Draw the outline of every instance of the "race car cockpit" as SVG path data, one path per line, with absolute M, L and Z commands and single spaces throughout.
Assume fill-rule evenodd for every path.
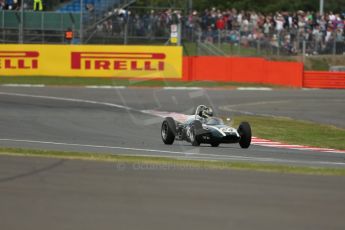
M 208 125 L 224 125 L 224 122 L 221 118 L 211 117 L 207 119 L 206 120 L 205 124 Z

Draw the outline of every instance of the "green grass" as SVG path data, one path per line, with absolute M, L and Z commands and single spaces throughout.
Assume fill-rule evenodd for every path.
M 295 56 L 285 55 L 281 52 L 279 56 L 277 50 L 267 49 L 262 48 L 258 51 L 258 47 L 247 47 L 241 46 L 241 47 L 223 43 L 218 45 L 215 41 L 214 46 L 221 50 L 225 55 L 232 56 L 237 56 L 262 57 L 268 59 L 272 61 L 297 62 L 302 62 L 302 55 Z M 328 71 L 331 66 L 345 66 L 345 60 L 343 55 L 313 55 L 309 56 L 306 56 L 304 66 L 305 70 L 310 71 Z M 208 56 L 212 54 L 206 52 L 201 49 L 199 49 L 196 43 L 185 42 L 183 45 L 184 55 L 187 56 L 195 56 L 204 55 Z
M 258 56 L 259 54 L 255 48 L 239 46 L 236 46 L 228 44 L 217 44 L 216 42 L 215 46 L 221 50 L 226 54 L 228 55 L 241 56 Z
M 323 168 L 311 167 L 293 166 L 270 164 L 239 162 L 210 161 L 190 160 L 180 160 L 172 158 L 154 157 L 145 157 L 118 155 L 95 153 L 64 152 L 58 151 L 48 151 L 24 149 L 6 148 L 0 148 L 0 155 L 32 157 L 41 157 L 74 160 L 83 160 L 92 161 L 109 162 L 117 164 L 139 164 L 144 166 L 151 165 L 162 166 L 156 168 L 169 169 L 184 168 L 193 169 L 226 170 L 245 170 L 265 172 L 285 173 L 294 174 L 316 175 L 345 176 L 345 169 L 337 168 Z
M 253 116 L 236 116 L 234 121 L 237 126 L 241 121 L 247 121 L 252 125 L 253 134 L 257 137 L 263 138 L 276 141 L 280 141 L 285 143 L 294 144 L 304 145 L 316 147 L 333 148 L 341 150 L 345 150 L 345 129 L 343 129 L 328 125 L 323 125 L 315 123 L 303 121 L 293 120 L 288 118 L 284 118 Z
M 216 47 L 227 55 L 234 56 L 258 56 L 259 54 L 255 48 L 239 46 L 236 46 L 228 44 L 223 43 L 219 44 L 215 43 L 214 46 Z M 200 53 L 199 54 L 198 49 L 197 43 L 193 43 L 187 42 L 183 44 L 184 52 L 184 56 L 188 56 L 211 55 L 201 51 L 200 49 Z M 264 55 L 266 54 L 263 50 L 260 54 L 260 55 Z
M 198 56 L 198 52 L 197 43 L 189 43 L 185 42 L 187 43 L 183 43 L 183 55 L 186 56 Z
M 313 58 L 309 59 L 311 65 L 310 69 L 316 71 L 328 71 L 330 67 L 328 62 L 326 61 L 328 60 L 322 59 L 311 59 Z
M 120 86 L 143 87 L 236 87 L 240 86 L 265 87 L 278 87 L 273 85 L 263 84 L 247 83 L 225 82 L 217 82 L 203 81 L 187 82 L 175 80 L 149 80 L 127 79 L 105 78 L 88 78 L 66 77 L 0 77 L 0 84 L 37 84 L 68 86 L 85 86 L 89 85 L 100 86 L 104 85 L 109 86 Z

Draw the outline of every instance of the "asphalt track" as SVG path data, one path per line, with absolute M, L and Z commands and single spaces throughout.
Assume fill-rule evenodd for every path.
M 226 170 L 224 171 L 181 168 L 155 167 L 147 165 L 120 165 L 105 163 L 33 158 L 0 157 L 0 217 L 1 229 L 8 230 L 24 229 L 29 230 L 45 229 L 56 230 L 66 229 L 77 230 L 112 229 L 121 230 L 133 229 L 156 230 L 194 229 L 198 230 L 221 229 L 248 229 L 265 230 L 269 229 L 290 230 L 308 229 L 321 230 L 327 229 L 344 230 L 345 196 L 345 177 L 312 176 L 290 175 Z
M 242 112 L 284 116 L 336 125 L 344 128 L 345 100 L 344 91 L 318 90 L 305 91 L 299 90 L 251 91 L 219 90 L 191 90 L 137 89 L 90 89 L 71 87 L 25 88 L 0 87 L 0 146 L 91 152 L 101 152 L 119 154 L 166 156 L 187 159 L 231 160 L 257 162 L 282 163 L 281 164 L 338 167 L 345 167 L 345 154 L 282 149 L 254 146 L 247 150 L 240 149 L 238 145 L 225 145 L 218 148 L 211 148 L 207 145 L 196 148 L 185 142 L 177 142 L 172 146 L 165 146 L 162 142 L 160 136 L 160 126 L 163 119 L 142 112 L 148 110 L 154 110 L 184 113 L 190 113 L 199 104 L 211 104 L 220 114 L 224 115 Z
M 74 229 L 235 229 L 344 229 L 345 197 L 345 177 L 289 175 L 283 174 L 225 170 L 225 171 L 184 168 L 172 165 L 155 166 L 138 164 L 132 165 L 50 159 L 0 156 L 0 229 Z M 244 112 L 286 116 L 344 127 L 344 91 L 318 90 L 314 91 L 282 90 L 268 92 L 252 91 L 179 91 L 156 89 L 136 89 L 106 90 L 63 87 L 37 88 L 18 88 L 0 87 L 0 146 L 79 151 L 101 152 L 121 154 L 169 156 L 179 158 L 246 161 L 334 167 L 345 167 L 345 154 L 326 153 L 269 148 L 254 146 L 248 150 L 242 150 L 237 145 L 218 148 L 205 147 L 193 148 L 187 143 L 181 143 L 171 146 L 163 146 L 160 137 L 160 118 L 142 112 L 152 110 L 189 113 L 191 108 L 201 103 L 210 104 L 222 114 Z

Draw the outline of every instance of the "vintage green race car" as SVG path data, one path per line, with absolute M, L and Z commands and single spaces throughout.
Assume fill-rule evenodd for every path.
M 252 136 L 251 128 L 248 122 L 242 122 L 238 129 L 226 125 L 222 119 L 217 117 L 213 117 L 213 113 L 212 109 L 204 105 L 200 105 L 196 110 L 194 115 L 188 117 L 186 121 L 182 123 L 177 121 L 170 117 L 165 118 L 161 127 L 161 134 L 163 142 L 168 145 L 172 145 L 175 140 L 190 142 L 193 146 L 198 146 L 201 144 L 209 144 L 213 147 L 217 147 L 221 144 L 229 144 L 238 143 L 243 148 L 249 148 Z

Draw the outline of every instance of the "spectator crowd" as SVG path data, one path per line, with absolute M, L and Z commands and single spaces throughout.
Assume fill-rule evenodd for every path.
M 262 47 L 279 48 L 287 53 L 294 54 L 300 52 L 303 46 L 303 41 L 305 41 L 306 52 L 310 54 L 329 53 L 345 53 L 345 12 L 328 12 L 321 16 L 318 12 L 303 11 L 289 12 L 283 11 L 265 14 L 253 11 L 245 11 L 233 9 L 222 10 L 214 8 L 210 8 L 199 12 L 195 10 L 187 14 L 182 13 L 182 11 L 169 9 L 156 11 L 152 10 L 146 13 L 141 10 L 137 12 L 120 9 L 110 10 L 105 16 L 107 19 L 97 26 L 98 31 L 105 32 L 112 35 L 124 35 L 126 32 L 128 36 L 137 37 L 146 37 L 152 39 L 159 37 L 168 37 L 170 34 L 170 26 L 173 24 L 181 24 L 182 28 L 183 38 L 192 41 L 199 41 L 213 43 L 226 43 L 234 45 Z M 0 0 L 0 9 L 11 10 L 19 10 L 22 0 Z M 94 9 L 92 5 L 86 4 L 86 10 L 92 13 Z M 64 2 L 67 0 L 54 0 L 57 2 Z M 34 3 L 42 0 L 33 0 L 30 2 Z
M 201 39 L 213 42 L 217 40 L 224 41 L 236 44 L 240 43 L 244 45 L 249 45 L 254 42 L 256 45 L 259 40 L 264 45 L 268 43 L 272 46 L 277 47 L 281 47 L 290 53 L 296 53 L 300 47 L 301 41 L 305 40 L 307 45 L 307 52 L 315 54 L 328 49 L 336 42 L 340 43 L 344 42 L 344 15 L 336 14 L 330 12 L 321 16 L 320 13 L 299 11 L 297 12 L 277 12 L 273 14 L 264 14 L 252 11 L 238 11 L 234 9 L 223 11 L 217 10 L 214 8 L 210 10 L 206 10 L 200 14 L 196 11 L 189 15 L 186 24 L 187 28 L 198 31 L 201 35 Z
M 292 54 L 296 53 L 302 49 L 302 42 L 306 41 L 306 51 L 311 54 L 315 54 L 329 52 L 333 50 L 335 45 L 344 52 L 344 42 L 345 32 L 344 28 L 345 20 L 344 18 L 345 14 L 329 12 L 322 15 L 315 12 L 305 12 L 301 10 L 296 12 L 286 12 L 282 11 L 268 14 L 252 11 L 239 11 L 235 9 L 223 10 L 212 8 L 201 12 L 193 11 L 189 14 L 185 15 L 180 11 L 174 11 L 170 9 L 156 12 L 152 10 L 148 13 L 141 14 L 117 9 L 113 12 L 113 16 L 99 28 L 114 33 L 123 33 L 123 25 L 128 22 L 128 34 L 134 36 L 140 37 L 145 36 L 150 37 L 169 36 L 170 32 L 170 25 L 178 23 L 182 24 L 184 38 L 195 41 L 198 40 L 213 43 L 219 42 L 247 46 L 257 46 L 258 42 L 262 46 L 279 47 L 286 52 Z

